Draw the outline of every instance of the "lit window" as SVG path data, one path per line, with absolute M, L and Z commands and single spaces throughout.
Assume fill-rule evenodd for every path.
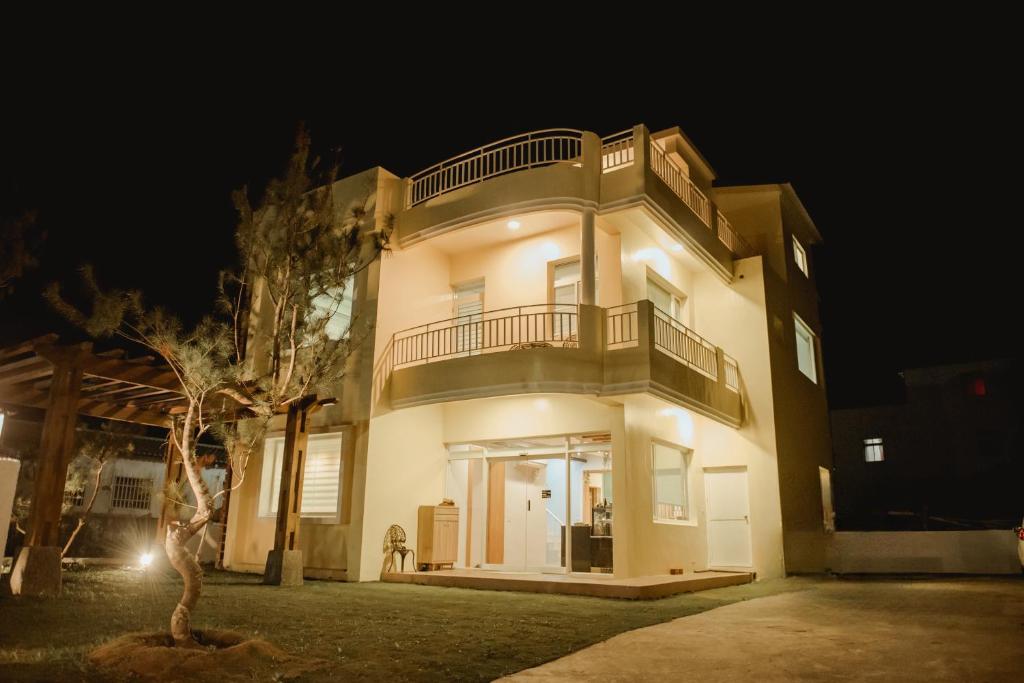
M 689 509 L 687 485 L 687 455 L 689 451 L 655 442 L 652 446 L 652 471 L 654 502 L 654 521 L 685 521 L 689 519 Z
M 804 248 L 794 235 L 793 239 L 794 255 L 794 260 L 798 268 L 806 277 L 808 274 L 808 265 L 806 252 Z
M 351 326 L 355 284 L 354 276 L 350 276 L 346 281 L 343 288 L 332 288 L 325 293 L 314 298 L 312 303 L 314 311 L 310 317 L 313 320 L 327 318 L 325 329 L 326 334 L 329 339 L 337 341 L 347 336 Z
M 795 336 L 798 366 L 801 372 L 814 382 L 817 383 L 817 376 L 815 356 L 815 335 L 807 325 L 794 313 Z
M 870 438 L 864 440 L 864 453 L 866 462 L 882 462 L 884 458 L 883 438 Z
M 115 476 L 111 494 L 111 507 L 116 509 L 139 510 L 149 510 L 154 480 L 142 478 Z
M 342 436 L 336 433 L 308 436 L 304 473 L 301 512 L 301 517 L 333 518 L 337 516 L 340 502 L 339 498 L 342 467 Z M 265 442 L 260 497 L 260 517 L 276 516 L 278 507 L 284 446 L 284 437 L 267 438 Z

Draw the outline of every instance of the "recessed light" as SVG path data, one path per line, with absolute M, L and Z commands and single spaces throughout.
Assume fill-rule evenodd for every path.
M 683 246 L 679 243 L 675 243 L 671 245 L 670 250 L 674 252 L 679 252 L 683 250 Z
M 507 227 L 511 230 L 517 230 L 521 227 L 521 223 L 517 220 L 509 220 L 507 223 Z

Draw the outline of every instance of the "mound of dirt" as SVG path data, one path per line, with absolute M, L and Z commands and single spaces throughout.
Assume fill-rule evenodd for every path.
M 201 646 L 197 648 L 175 648 L 173 640 L 168 633 L 141 633 L 122 636 L 95 649 L 87 655 L 89 662 L 99 670 L 116 678 L 143 681 L 181 681 L 222 683 L 234 681 L 271 680 L 286 680 L 319 668 L 327 663 L 321 660 L 293 657 L 265 640 L 251 639 L 230 631 L 208 630 L 194 633 Z

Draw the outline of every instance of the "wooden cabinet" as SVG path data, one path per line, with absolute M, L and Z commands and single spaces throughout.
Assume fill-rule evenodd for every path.
M 418 510 L 417 546 L 416 560 L 418 565 L 430 569 L 437 569 L 446 565 L 452 567 L 457 558 L 458 549 L 459 509 L 453 506 L 420 506 Z

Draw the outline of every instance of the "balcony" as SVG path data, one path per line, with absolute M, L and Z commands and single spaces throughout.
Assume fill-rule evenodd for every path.
M 591 132 L 565 129 L 541 130 L 501 140 L 445 160 L 405 179 L 403 210 L 398 215 L 396 227 L 399 240 L 405 245 L 462 224 L 537 208 L 598 206 L 603 211 L 641 204 L 688 233 L 691 242 L 731 271 L 731 259 L 752 256 L 754 252 L 715 205 L 649 133 L 643 125 L 601 139 Z
M 605 395 L 648 392 L 738 427 L 743 422 L 738 364 L 717 347 L 645 300 L 613 308 L 546 304 L 505 309 L 440 321 L 394 334 L 378 361 L 375 382 L 378 399 L 395 408 L 462 399 L 529 393 L 566 393 Z

